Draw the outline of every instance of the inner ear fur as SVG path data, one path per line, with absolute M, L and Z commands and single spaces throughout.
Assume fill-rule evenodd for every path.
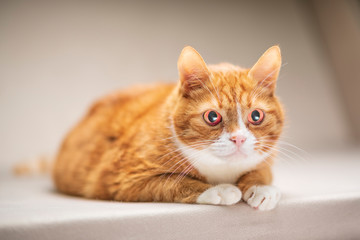
M 178 68 L 181 85 L 186 94 L 195 89 L 203 87 L 205 83 L 209 78 L 209 71 L 206 64 L 201 56 L 193 47 L 187 46 L 182 51 L 178 60 Z
M 272 46 L 262 55 L 256 63 L 250 70 L 247 76 L 251 78 L 258 83 L 257 84 L 266 89 L 274 92 L 276 86 L 276 82 L 280 71 L 281 65 L 281 54 L 279 46 Z

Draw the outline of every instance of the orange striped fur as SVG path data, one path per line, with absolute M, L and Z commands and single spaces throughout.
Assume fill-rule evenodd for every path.
M 214 185 L 222 183 L 235 184 L 243 192 L 253 185 L 266 185 L 271 183 L 271 169 L 272 159 L 276 152 L 275 145 L 281 133 L 284 119 L 283 111 L 279 101 L 274 94 L 275 84 L 280 67 L 281 61 L 279 48 L 275 46 L 268 50 L 251 69 L 245 69 L 226 63 L 207 66 L 198 53 L 190 47 L 185 48 L 180 56 L 178 64 L 180 80 L 177 84 L 160 84 L 149 86 L 140 86 L 113 93 L 95 102 L 86 115 L 70 132 L 64 140 L 58 153 L 53 172 L 53 179 L 58 190 L 63 193 L 90 198 L 123 201 L 145 201 L 195 203 L 199 195 Z M 234 173 L 237 181 L 218 182 L 201 173 L 195 163 L 197 157 L 224 133 L 232 133 L 242 129 L 238 122 L 244 122 L 246 129 L 258 140 L 254 144 L 254 153 L 264 157 L 253 164 L 249 162 L 246 167 Z M 210 109 L 214 109 L 222 116 L 222 120 L 217 126 L 210 126 L 204 121 L 203 114 Z M 266 116 L 261 124 L 255 125 L 248 122 L 248 115 L 255 109 L 262 109 Z M 247 159 L 237 155 L 236 159 L 224 157 L 222 166 L 231 166 Z M 183 150 L 190 148 L 195 152 L 194 160 Z M 217 179 L 226 179 L 226 176 L 221 176 Z

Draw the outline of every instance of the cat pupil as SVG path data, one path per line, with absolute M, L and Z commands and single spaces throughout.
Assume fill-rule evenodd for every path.
M 259 111 L 256 110 L 252 112 L 251 116 L 253 120 L 254 121 L 258 121 L 260 119 L 260 115 Z
M 216 121 L 218 117 L 216 112 L 212 111 L 208 114 L 208 117 L 209 121 L 213 123 L 214 122 Z

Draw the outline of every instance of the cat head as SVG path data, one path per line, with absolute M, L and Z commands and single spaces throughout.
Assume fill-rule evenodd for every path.
M 173 130 L 180 148 L 195 164 L 242 164 L 250 167 L 255 166 L 265 159 L 273 150 L 276 142 L 282 130 L 284 118 L 282 107 L 274 92 L 281 65 L 281 56 L 279 46 L 274 46 L 268 49 L 251 69 L 245 69 L 226 63 L 208 66 L 196 50 L 188 46 L 183 49 L 178 61 L 179 80 L 177 103 L 172 116 Z

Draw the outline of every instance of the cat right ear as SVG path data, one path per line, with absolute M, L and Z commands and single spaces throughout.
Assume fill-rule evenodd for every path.
M 248 76 L 256 81 L 262 88 L 267 90 L 273 93 L 275 89 L 278 76 L 280 71 L 281 65 L 281 54 L 279 46 L 273 46 L 266 51 L 260 58 L 254 66 L 249 70 Z
M 192 90 L 199 88 L 202 88 L 205 83 L 209 78 L 209 71 L 206 64 L 201 56 L 193 47 L 187 46 L 182 51 L 178 60 L 178 67 L 179 75 L 183 91 L 187 93 Z

